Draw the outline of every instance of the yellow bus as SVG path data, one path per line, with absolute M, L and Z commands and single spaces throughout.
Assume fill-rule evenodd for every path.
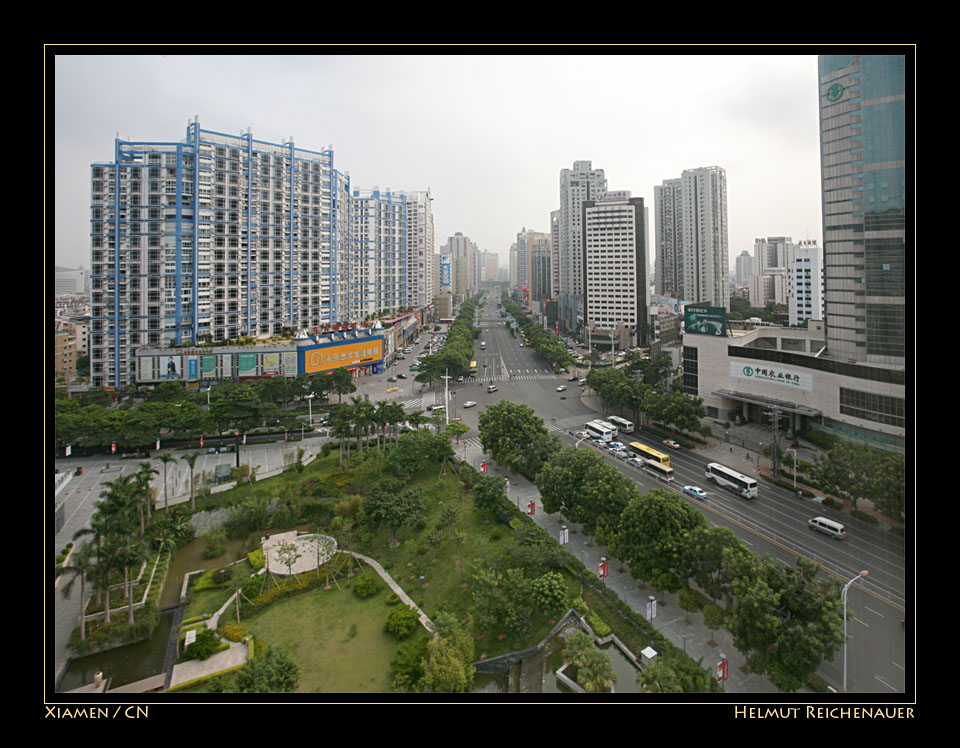
M 630 450 L 639 456 L 649 461 L 657 463 L 666 467 L 670 467 L 670 459 L 668 455 L 653 449 L 639 442 L 631 442 L 629 445 Z
M 478 373 L 478 366 L 476 361 L 471 361 L 470 368 L 470 377 L 476 377 Z

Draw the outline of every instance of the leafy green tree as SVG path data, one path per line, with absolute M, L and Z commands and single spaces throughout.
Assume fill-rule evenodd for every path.
M 483 511 L 490 513 L 496 513 L 508 510 L 511 506 L 505 491 L 505 480 L 499 476 L 486 474 L 478 478 L 474 486 L 475 505 Z
M 561 512 L 568 520 L 582 524 L 584 532 L 596 535 L 599 542 L 608 542 L 616 532 L 622 514 L 630 502 L 640 495 L 635 483 L 591 449 L 566 448 L 553 454 L 537 475 L 536 484 L 540 490 L 544 508 L 549 513 Z
M 236 683 L 237 691 L 241 693 L 290 693 L 295 692 L 299 681 L 299 670 L 293 658 L 284 651 L 269 646 L 263 656 L 249 661 L 242 667 L 237 676 Z
M 718 526 L 700 526 L 692 529 L 682 551 L 681 574 L 685 579 L 692 578 L 698 586 L 715 600 L 723 598 L 729 599 L 732 581 L 729 571 L 729 566 L 737 556 L 747 556 L 752 553 L 729 528 Z M 733 555 L 724 553 L 729 549 Z
M 419 613 L 413 608 L 407 605 L 400 604 L 393 607 L 387 617 L 384 628 L 387 633 L 391 633 L 399 639 L 406 639 L 419 625 Z
M 478 419 L 481 441 L 484 451 L 490 454 L 496 462 L 529 477 L 535 476 L 544 462 L 548 459 L 551 453 L 559 450 L 559 440 L 548 432 L 542 421 L 529 406 L 502 400 L 487 407 Z
M 429 634 L 425 633 L 411 641 L 404 641 L 399 644 L 390 665 L 393 676 L 393 685 L 395 690 L 406 692 L 415 690 L 424 674 L 424 663 L 428 655 L 428 647 L 433 638 Z
M 904 459 L 902 455 L 880 452 L 869 447 L 839 441 L 813 469 L 815 479 L 823 490 L 849 500 L 856 510 L 860 499 L 869 498 L 890 518 L 899 521 L 903 518 L 905 491 Z
M 251 385 L 224 381 L 210 392 L 210 414 L 220 434 L 226 431 L 248 432 L 260 426 L 263 420 L 262 410 L 263 404 L 257 389 Z
M 465 625 L 460 624 L 454 619 L 443 625 L 440 613 L 437 621 L 438 635 L 428 642 L 422 668 L 423 672 L 418 690 L 431 693 L 465 693 L 469 691 L 476 669 L 471 663 L 475 660 L 471 620 Z
M 706 521 L 702 514 L 678 497 L 661 489 L 654 489 L 631 500 L 622 514 L 617 532 L 611 539 L 609 546 L 611 554 L 627 563 L 633 576 L 651 581 L 664 572 L 675 574 L 683 569 L 683 553 L 690 533 L 696 528 L 706 526 Z
M 532 593 L 534 602 L 538 609 L 551 616 L 557 616 L 563 613 L 568 605 L 568 592 L 562 576 L 559 572 L 548 572 L 532 581 Z
M 391 531 L 390 545 L 397 545 L 396 532 L 400 527 L 416 524 L 422 517 L 424 510 L 422 490 L 414 487 L 405 488 L 402 480 L 395 478 L 385 478 L 373 487 L 364 500 L 363 504 L 366 515 L 374 522 L 389 527 Z
M 753 672 L 766 674 L 780 691 L 791 692 L 802 687 L 825 659 L 831 659 L 843 644 L 841 589 L 838 580 L 819 576 L 819 565 L 798 556 L 796 567 L 784 567 L 771 557 L 745 557 L 736 560 L 738 568 L 733 583 L 734 602 L 726 618 L 738 650 L 748 655 L 747 662 Z
M 328 376 L 330 386 L 328 390 L 338 395 L 338 402 L 342 403 L 342 396 L 356 391 L 356 386 L 353 382 L 351 372 L 345 368 L 337 368 Z

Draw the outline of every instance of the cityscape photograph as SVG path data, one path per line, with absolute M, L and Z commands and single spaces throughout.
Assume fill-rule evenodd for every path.
M 47 594 L 44 675 L 48 717 L 90 717 L 99 705 L 229 702 L 681 703 L 714 704 L 731 718 L 910 719 L 916 704 L 914 437 L 906 434 L 908 239 L 915 236 L 915 44 L 883 46 L 801 45 L 765 48 L 605 46 L 577 48 L 398 47 L 386 55 L 348 47 L 264 48 L 263 54 L 192 54 L 191 47 L 49 47 L 44 52 L 50 107 L 53 244 L 44 254 L 54 278 L 53 492 L 44 518 L 55 563 Z

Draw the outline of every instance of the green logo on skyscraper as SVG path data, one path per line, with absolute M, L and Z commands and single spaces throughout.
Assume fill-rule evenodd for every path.
M 827 90 L 826 97 L 829 101 L 834 102 L 840 99 L 844 92 L 844 88 L 840 83 L 835 83 Z

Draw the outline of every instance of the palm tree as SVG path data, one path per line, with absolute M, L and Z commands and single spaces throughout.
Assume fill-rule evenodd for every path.
M 195 452 L 184 456 L 179 460 L 182 462 L 186 462 L 190 469 L 190 493 L 191 511 L 195 510 L 194 489 L 194 468 L 196 460 L 200 457 L 200 453 Z
M 169 511 L 168 502 L 167 472 L 167 464 L 171 462 L 175 462 L 176 458 L 170 453 L 164 453 L 159 456 L 160 461 L 164 464 L 164 489 L 165 511 Z
M 349 412 L 343 408 L 338 408 L 332 413 L 331 424 L 331 434 L 340 439 L 340 464 L 343 460 L 344 444 L 346 437 L 350 435 L 351 431 L 351 418 Z
M 140 462 L 140 469 L 136 475 L 138 485 L 138 489 L 142 501 L 146 506 L 146 520 L 148 524 L 151 518 L 151 510 L 152 500 L 150 484 L 153 476 L 160 473 L 154 468 L 150 462 Z
M 87 603 L 86 584 L 87 579 L 94 571 L 96 566 L 92 559 L 92 549 L 90 545 L 85 544 L 70 555 L 69 564 L 65 566 L 58 566 L 55 572 L 57 576 L 70 575 L 70 579 L 61 590 L 61 595 L 65 599 L 70 596 L 74 582 L 79 578 L 81 588 L 80 613 L 81 629 L 80 636 L 81 640 L 85 640 L 86 607 Z
M 141 564 L 146 557 L 146 550 L 142 541 L 138 542 L 126 542 L 116 553 L 116 562 L 123 568 L 124 580 L 124 594 L 128 602 L 128 625 L 132 625 L 134 621 L 134 615 L 133 611 L 134 599 L 132 580 L 129 573 L 130 567 Z
M 406 415 L 402 406 L 398 403 L 391 403 L 387 406 L 390 417 L 390 423 L 393 427 L 394 433 L 394 443 L 397 443 L 399 438 L 399 425 L 406 420 Z
M 73 538 L 74 542 L 83 537 L 91 536 L 93 540 L 88 557 L 92 566 L 92 574 L 97 592 L 97 603 L 101 601 L 101 595 L 105 590 L 108 602 L 106 622 L 109 622 L 109 576 L 110 566 L 107 560 L 108 554 L 105 550 L 105 542 L 110 530 L 108 519 L 106 515 L 99 511 L 90 518 L 89 527 L 83 528 L 74 533 Z M 94 564 L 93 558 L 97 559 Z
M 389 423 L 390 416 L 388 411 L 389 405 L 386 401 L 381 400 L 376 405 L 372 420 L 377 427 L 377 440 L 378 448 L 381 447 L 380 437 L 383 436 L 385 445 L 386 437 L 386 429 Z
M 363 452 L 362 439 L 373 420 L 373 416 L 375 409 L 373 405 L 359 396 L 353 396 L 351 400 L 352 419 L 355 425 L 359 451 Z
M 588 693 L 597 693 L 610 692 L 616 680 L 616 674 L 607 655 L 600 650 L 591 647 L 582 657 L 577 672 L 577 681 Z

